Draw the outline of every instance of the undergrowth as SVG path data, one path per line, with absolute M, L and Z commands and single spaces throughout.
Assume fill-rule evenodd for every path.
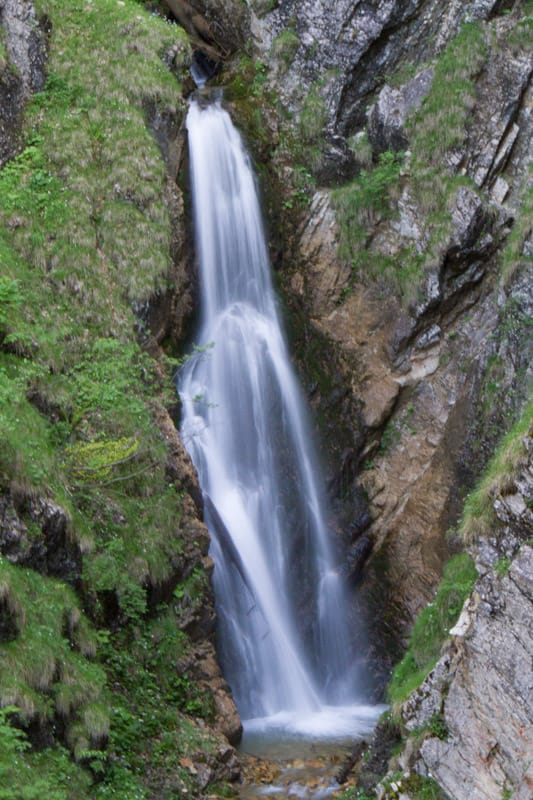
M 442 646 L 459 615 L 465 600 L 470 593 L 477 577 L 477 573 L 472 558 L 467 554 L 460 554 L 451 558 L 445 567 L 442 579 L 434 600 L 421 613 L 417 619 L 410 637 L 408 649 L 401 662 L 395 667 L 389 689 L 389 698 L 394 707 L 398 707 L 420 684 L 435 665 L 440 655 Z
M 0 646 L 0 705 L 16 708 L 0 717 L 0 798 L 143 800 L 151 795 L 150 781 L 176 781 L 175 796 L 193 788 L 193 777 L 177 763 L 191 748 L 204 749 L 205 733 L 183 715 L 210 717 L 212 710 L 190 677 L 177 664 L 188 645 L 177 612 L 149 607 L 152 592 L 168 582 L 167 595 L 183 569 L 182 496 L 167 471 L 168 450 L 155 421 L 172 385 L 137 342 L 139 322 L 133 311 L 169 285 L 173 233 L 165 197 L 168 175 L 149 122 L 155 113 L 180 120 L 185 110 L 178 78 L 190 59 L 190 46 L 181 28 L 151 14 L 137 0 L 37 0 L 35 8 L 50 30 L 46 85 L 27 106 L 20 153 L 0 169 L 0 496 L 7 502 L 16 495 L 27 537 L 48 547 L 38 519 L 20 508 L 42 500 L 56 503 L 64 510 L 70 542 L 83 558 L 82 574 L 76 582 L 82 601 L 61 581 L 0 561 L 0 607 L 3 625 Z M 34 736 L 37 729 L 55 746 L 33 752 L 16 724 Z M 154 768 L 146 775 L 146 760 L 151 754 Z

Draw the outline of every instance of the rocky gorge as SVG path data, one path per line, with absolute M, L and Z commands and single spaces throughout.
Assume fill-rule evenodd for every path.
M 374 741 L 350 796 L 494 800 L 529 797 L 531 789 L 531 498 L 531 3 L 482 0 L 349 2 L 173 0 L 162 2 L 6 0 L 0 3 L 0 257 L 1 436 L 0 477 L 0 704 L 5 745 L 0 774 L 12 797 L 30 796 L 26 784 L 37 783 L 45 797 L 202 797 L 237 779 L 240 721 L 216 661 L 208 543 L 197 481 L 176 429 L 178 413 L 170 379 L 193 316 L 198 292 L 188 215 L 184 119 L 191 62 L 206 60 L 254 154 L 263 190 L 274 265 L 297 364 L 318 423 L 342 567 L 352 586 L 353 636 L 365 636 L 359 659 L 367 665 L 369 696 L 383 698 L 394 664 L 412 655 L 418 682 L 391 698 L 401 751 L 372 772 Z M 466 547 L 477 567 L 467 590 L 446 595 L 447 618 L 428 660 L 419 657 L 410 634 L 421 611 L 433 605 L 447 560 Z

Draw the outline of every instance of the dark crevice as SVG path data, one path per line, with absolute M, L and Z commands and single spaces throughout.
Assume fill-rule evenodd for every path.
M 404 55 L 402 47 L 397 48 L 394 56 L 376 72 L 374 65 L 380 61 L 381 54 L 392 44 L 395 37 L 401 33 L 403 38 L 408 40 L 410 34 L 405 29 L 418 20 L 420 13 L 417 8 L 411 14 L 384 27 L 379 35 L 369 46 L 358 62 L 353 68 L 347 84 L 340 97 L 335 122 L 335 128 L 346 137 L 366 123 L 366 107 L 375 94 L 386 82 L 387 75 L 398 66 Z M 423 59 L 419 56 L 420 64 Z

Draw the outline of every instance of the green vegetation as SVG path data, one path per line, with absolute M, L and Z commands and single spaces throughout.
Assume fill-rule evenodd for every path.
M 520 418 L 502 440 L 490 462 L 478 487 L 467 497 L 459 530 L 460 534 L 465 541 L 470 542 L 477 540 L 481 535 L 486 535 L 497 528 L 493 505 L 494 500 L 498 493 L 504 495 L 513 492 L 515 488 L 516 472 L 527 463 L 527 449 L 526 438 L 533 436 L 533 399 L 529 399 Z
M 28 106 L 23 133 L 24 149 L 0 171 L 0 492 L 27 528 L 20 547 L 48 547 L 39 503 L 56 503 L 65 513 L 67 545 L 79 559 L 81 574 L 75 578 L 77 594 L 62 582 L 0 560 L 0 611 L 3 619 L 0 652 L 0 706 L 10 706 L 0 716 L 0 798 L 63 800 L 141 800 L 153 796 L 177 797 L 196 790 L 194 774 L 179 762 L 197 752 L 214 750 L 214 740 L 187 715 L 212 719 L 211 699 L 192 679 L 186 666 L 191 644 L 178 627 L 201 607 L 207 584 L 198 546 L 189 541 L 186 561 L 181 516 L 182 497 L 167 469 L 169 454 L 157 422 L 170 392 L 171 378 L 136 342 L 141 326 L 133 311 L 169 286 L 173 232 L 166 202 L 167 171 L 149 124 L 157 113 L 181 121 L 185 108 L 178 77 L 190 58 L 190 46 L 181 29 L 147 12 L 137 0 L 38 0 L 35 6 L 50 27 L 46 86 Z M 44 750 L 31 750 L 24 730 L 33 741 L 55 742 Z M 171 596 L 178 579 L 182 597 Z
M 397 199 L 403 155 L 387 151 L 379 156 L 377 164 L 372 169 L 363 169 L 355 180 L 334 192 L 333 199 L 337 211 L 340 229 L 339 250 L 341 257 L 351 263 L 354 274 L 358 279 L 384 280 L 393 285 L 401 295 L 407 290 L 412 280 L 413 266 L 413 259 L 409 251 L 405 250 L 396 256 L 387 257 L 382 254 L 372 251 L 368 246 L 368 230 L 379 222 L 390 220 L 395 213 L 393 200 Z
M 271 50 L 271 54 L 276 58 L 282 68 L 286 70 L 288 69 L 300 44 L 300 39 L 292 28 L 285 29 L 274 39 Z
M 43 722 L 54 717 L 62 718 L 67 726 L 66 739 L 78 758 L 88 749 L 100 745 L 106 740 L 109 730 L 109 721 L 103 702 L 104 673 L 101 667 L 91 662 L 96 653 L 96 636 L 89 623 L 81 613 L 73 592 L 60 582 L 44 578 L 32 570 L 22 570 L 12 566 L 0 556 L 0 596 L 12 621 L 12 639 L 3 644 L 0 650 L 0 706 L 16 706 L 21 720 L 29 722 L 37 716 Z
M 525 0 L 521 5 L 520 10 L 523 16 L 518 19 L 516 24 L 511 31 L 509 37 L 509 43 L 520 52 L 521 48 L 529 46 L 533 38 L 533 3 L 529 0 Z
M 421 107 L 406 123 L 412 154 L 410 161 L 403 169 L 401 154 L 383 153 L 372 167 L 363 170 L 352 183 L 337 190 L 334 195 L 340 230 L 339 255 L 351 263 L 357 280 L 383 281 L 392 287 L 406 305 L 418 299 L 425 274 L 438 261 L 443 243 L 448 239 L 451 229 L 451 210 L 456 193 L 460 187 L 471 182 L 460 176 L 449 176 L 445 158 L 465 141 L 468 118 L 474 101 L 475 86 L 473 79 L 486 58 L 487 48 L 485 31 L 481 24 L 467 24 L 437 59 L 431 88 Z M 394 201 L 399 197 L 403 173 L 409 180 L 414 200 L 427 220 L 429 241 L 421 254 L 408 245 L 388 254 L 372 248 L 368 229 L 395 217 Z M 368 162 L 364 139 L 353 143 Z
M 18 728 L 11 725 L 9 721 L 19 713 L 16 707 L 8 706 L 0 709 L 0 800 L 39 800 L 43 797 L 47 800 L 74 800 L 85 792 L 89 783 L 89 778 L 70 761 L 68 752 L 59 747 L 53 750 L 48 748 L 38 753 L 31 753 L 26 734 Z M 46 760 L 47 768 L 43 771 L 42 766 Z
M 501 280 L 505 286 L 509 286 L 511 280 L 516 274 L 522 265 L 531 264 L 532 256 L 525 256 L 524 246 L 529 234 L 533 212 L 533 186 L 531 181 L 533 174 L 533 165 L 529 164 L 524 177 L 521 195 L 520 211 L 507 240 L 502 256 Z
M 465 600 L 471 591 L 477 577 L 477 572 L 470 556 L 466 554 L 460 554 L 455 556 L 447 563 L 434 601 L 423 610 L 415 623 L 410 639 L 408 649 L 401 662 L 395 667 L 389 689 L 390 700 L 396 706 L 400 705 L 423 680 L 435 665 L 440 655 L 442 646 L 448 635 L 449 630 L 456 622 Z
M 408 779 L 401 779 L 401 787 L 407 791 L 413 800 L 446 800 L 446 795 L 434 779 L 427 777 L 421 776 L 415 773 L 411 773 Z
M 434 176 L 431 169 L 442 170 L 442 162 L 448 152 L 454 148 L 460 146 L 464 140 L 469 113 L 475 100 L 475 85 L 472 79 L 482 66 L 487 56 L 487 43 L 484 28 L 476 23 L 467 23 L 441 54 L 437 60 L 431 88 L 420 109 L 414 116 L 408 126 L 411 138 L 414 159 L 413 164 L 413 174 L 422 183 Z
M 308 167 L 315 172 L 321 164 L 322 155 L 323 133 L 327 118 L 327 113 L 324 98 L 321 92 L 321 81 L 310 86 L 301 112 L 298 129 L 299 145 L 295 145 L 294 159 Z

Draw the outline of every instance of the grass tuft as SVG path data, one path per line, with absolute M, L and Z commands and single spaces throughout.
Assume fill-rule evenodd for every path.
M 434 600 L 421 613 L 416 621 L 411 635 L 407 652 L 400 663 L 395 667 L 388 691 L 391 703 L 396 710 L 420 684 L 435 665 L 441 653 L 442 646 L 448 635 L 449 630 L 456 623 L 465 600 L 470 593 L 477 578 L 477 572 L 472 558 L 464 553 L 451 558 L 444 568 L 443 576 Z
M 459 529 L 459 533 L 465 542 L 472 543 L 482 536 L 491 534 L 498 527 L 493 505 L 494 501 L 498 495 L 512 494 L 516 489 L 516 474 L 528 464 L 528 451 L 527 440 L 533 436 L 533 399 L 530 399 L 523 411 L 520 418 L 502 440 L 490 462 L 478 487 L 467 497 Z

